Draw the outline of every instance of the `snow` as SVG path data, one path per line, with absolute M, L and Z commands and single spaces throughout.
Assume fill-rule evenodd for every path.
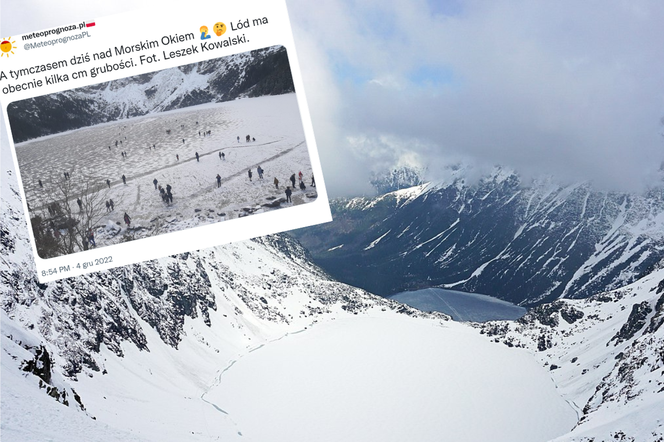
M 102 200 L 114 199 L 115 210 L 104 215 L 96 226 L 118 225 L 125 229 L 123 216 L 126 211 L 131 216 L 133 237 L 139 238 L 237 218 L 249 214 L 275 210 L 260 206 L 282 197 L 290 176 L 302 172 L 307 189 L 293 191 L 292 203 L 282 203 L 280 207 L 288 207 L 313 201 L 316 197 L 315 188 L 309 187 L 312 171 L 295 94 L 276 95 L 193 107 L 104 124 L 17 144 L 17 152 L 24 189 L 31 208 L 47 217 L 45 205 L 55 199 L 51 191 L 62 179 L 64 171 L 70 171 L 74 193 L 82 192 L 88 180 L 100 189 Z M 98 247 L 117 243 L 123 237 L 101 228 L 95 231 Z M 153 178 L 165 188 L 168 183 L 173 187 L 173 205 L 165 205 L 153 184 Z M 260 180 L 256 168 L 260 165 L 265 171 L 264 179 Z M 257 140 L 247 143 L 243 139 L 247 133 Z M 199 132 L 212 130 L 211 136 L 199 136 Z M 218 173 L 222 178 L 219 189 L 215 178 Z M 39 188 L 37 179 L 42 179 L 45 189 Z M 120 179 L 123 174 L 128 178 L 125 186 Z M 273 183 L 275 176 L 279 181 L 279 190 Z M 247 177 L 249 168 L 253 173 L 252 181 Z M 218 156 L 221 152 L 226 153 L 225 161 Z M 126 159 L 121 156 L 122 150 L 127 152 Z M 105 186 L 108 178 L 112 187 Z M 200 161 L 194 157 L 197 151 Z
M 553 327 L 546 325 L 522 325 L 506 322 L 501 324 L 508 329 L 505 340 L 514 345 L 530 348 L 534 356 L 544 366 L 558 366 L 550 372 L 560 394 L 583 416 L 583 420 L 568 434 L 555 439 L 555 441 L 619 440 L 654 441 L 661 439 L 664 424 L 661 411 L 664 406 L 661 351 L 664 328 L 660 327 L 656 332 L 639 331 L 631 338 L 619 344 L 612 339 L 627 321 L 633 305 L 646 302 L 653 308 L 662 295 L 660 286 L 664 274 L 664 270 L 658 270 L 636 282 L 620 289 L 601 295 L 595 299 L 559 301 L 583 312 L 585 316 L 570 323 L 559 317 L 559 325 Z M 544 335 L 551 344 L 545 350 L 537 349 L 538 343 Z M 650 313 L 646 321 L 647 325 L 655 313 Z
M 391 229 L 385 233 L 375 240 L 371 242 L 368 246 L 364 248 L 365 251 L 371 249 L 377 245 L 381 240 L 391 232 Z
M 427 321 L 404 318 L 363 317 L 325 322 L 298 334 L 294 334 L 245 355 L 223 373 L 217 385 L 205 397 L 229 414 L 245 437 L 251 440 L 289 441 L 302 440 L 331 441 L 402 441 L 406 440 L 429 441 L 449 440 L 460 441 L 544 441 L 568 431 L 576 423 L 576 414 L 558 394 L 548 375 L 526 352 L 514 351 L 490 343 L 466 327 L 451 324 L 443 327 Z

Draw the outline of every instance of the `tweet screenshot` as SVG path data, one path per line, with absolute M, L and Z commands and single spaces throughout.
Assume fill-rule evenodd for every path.
M 144 11 L 105 17 L 2 39 L 1 52 L 0 94 L 40 281 L 45 282 L 330 221 L 330 211 L 285 2 L 272 0 L 209 4 L 204 11 Z

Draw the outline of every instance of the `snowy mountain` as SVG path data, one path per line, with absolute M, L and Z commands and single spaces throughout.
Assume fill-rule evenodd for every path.
M 427 169 L 423 169 L 408 167 L 398 167 L 385 174 L 373 174 L 371 181 L 372 186 L 376 189 L 379 194 L 383 194 L 424 184 L 424 177 Z
M 632 282 L 664 257 L 664 188 L 653 189 L 642 195 L 597 191 L 588 182 L 561 186 L 550 179 L 540 179 L 526 185 L 515 172 L 499 168 L 475 184 L 465 182 L 463 168 L 457 168 L 448 182 L 430 183 L 377 196 L 333 200 L 331 204 L 334 222 L 296 231 L 295 235 L 312 254 L 315 262 L 339 280 L 385 296 L 403 291 L 435 286 L 490 295 L 521 305 L 534 305 L 561 297 L 582 298 Z
M 112 81 L 11 103 L 7 110 L 15 143 L 43 136 L 121 119 L 209 103 L 222 102 L 244 97 L 255 97 L 295 92 L 286 50 L 282 45 L 266 48 Z
M 0 241 L 1 411 L 3 441 L 49 440 L 58 442 L 99 441 L 340 440 L 437 441 L 442 435 L 454 441 L 637 440 L 661 440 L 662 307 L 664 303 L 664 270 L 659 270 L 629 287 L 581 301 L 566 300 L 538 307 L 518 322 L 493 322 L 472 327 L 451 321 L 442 314 L 428 314 L 329 279 L 310 259 L 305 249 L 287 236 L 275 236 L 166 258 L 42 285 L 36 280 L 13 170 L 3 170 L 1 193 L 2 205 Z M 3 148 L 3 165 L 9 152 Z

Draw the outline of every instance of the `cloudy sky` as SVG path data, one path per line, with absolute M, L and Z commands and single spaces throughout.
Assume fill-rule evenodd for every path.
M 589 180 L 610 190 L 638 190 L 655 182 L 664 156 L 664 31 L 664 1 L 541 1 L 383 0 L 287 0 L 328 189 L 332 197 L 369 192 L 369 174 L 402 165 L 425 166 L 431 179 L 444 177 L 446 164 L 466 162 L 480 172 L 497 163 L 513 167 L 527 176 L 552 173 L 564 180 Z M 102 2 L 26 0 L 1 0 L 1 33 L 3 37 L 106 15 L 158 3 L 142 0 L 119 0 Z M 183 3 L 172 1 L 175 9 Z

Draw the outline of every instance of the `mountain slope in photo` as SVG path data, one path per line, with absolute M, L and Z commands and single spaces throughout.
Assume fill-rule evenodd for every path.
M 126 78 L 10 103 L 7 110 L 14 142 L 19 143 L 35 138 L 98 124 L 203 104 L 224 102 L 237 99 L 295 92 L 286 50 L 282 45 L 266 48 Z

